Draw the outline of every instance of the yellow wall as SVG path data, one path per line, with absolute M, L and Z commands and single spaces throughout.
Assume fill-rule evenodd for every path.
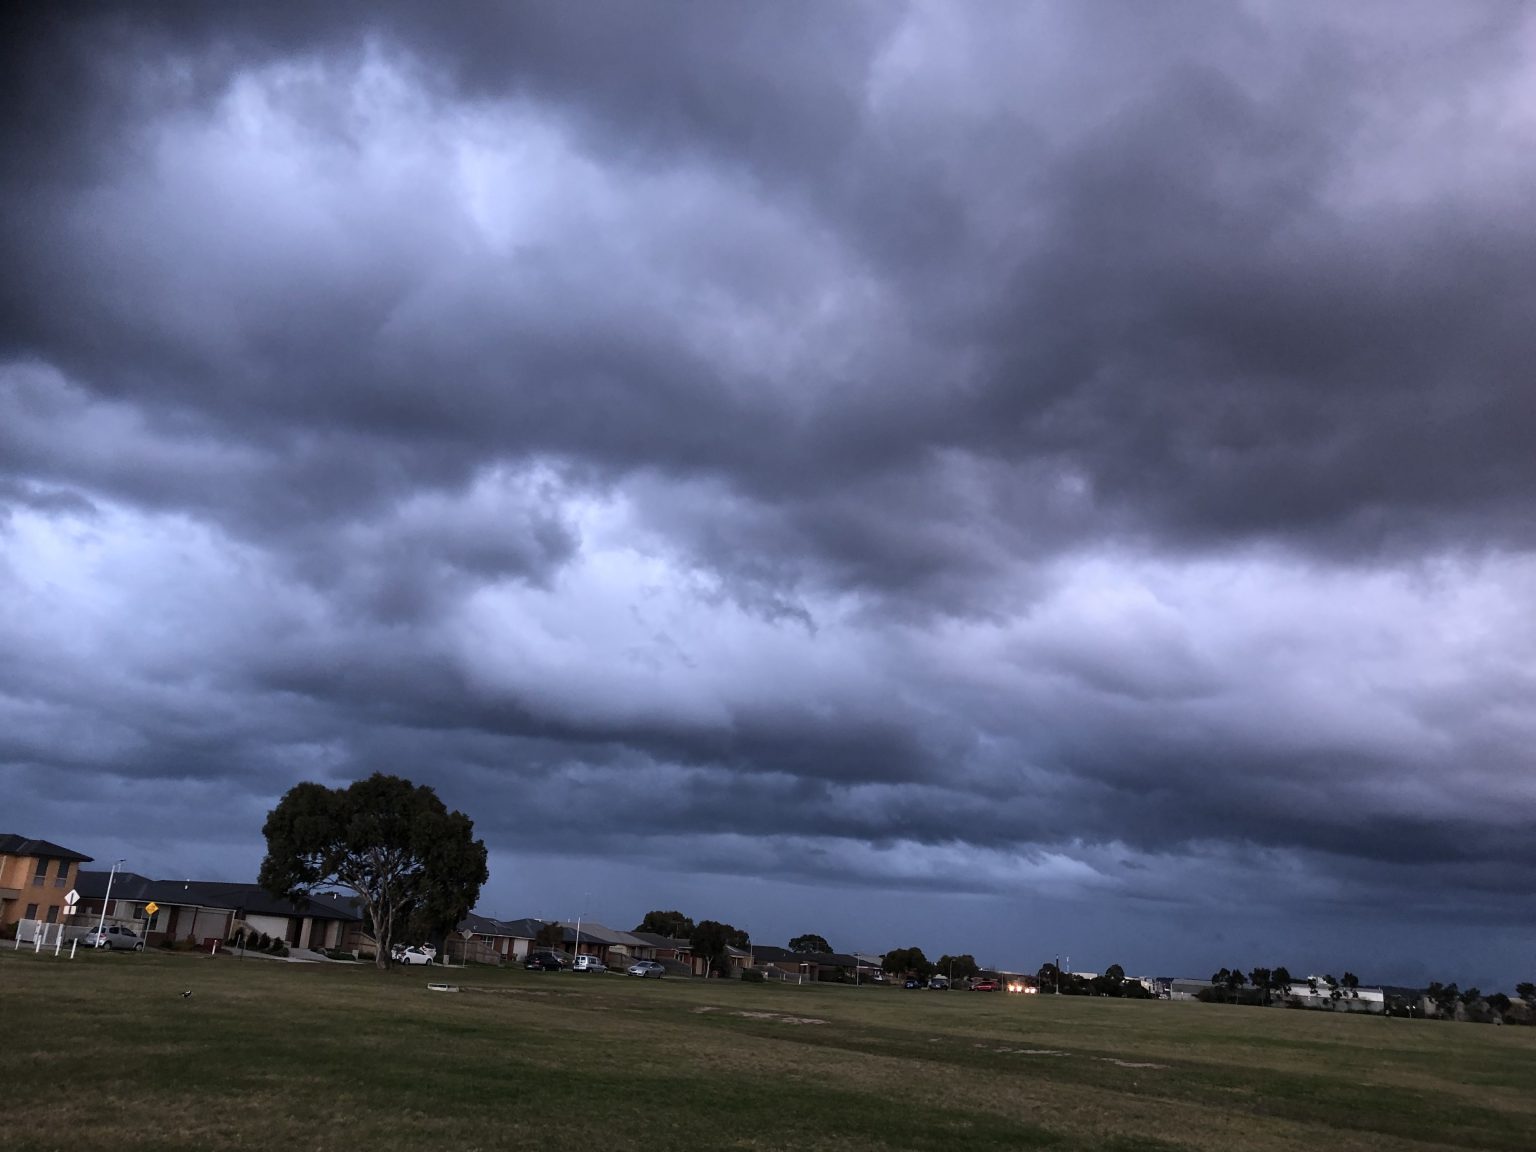
M 58 866 L 64 862 L 56 858 L 46 858 L 46 876 L 39 881 L 36 877 L 37 857 L 0 854 L 0 888 L 20 890 L 20 896 L 15 899 L 7 899 L 0 914 L 0 924 L 10 925 L 25 917 L 30 904 L 37 904 L 36 918 L 47 921 L 49 908 L 56 909 L 55 920 L 68 921 L 63 915 L 64 897 L 77 884 L 79 863 L 70 861 L 62 878 L 58 874 Z

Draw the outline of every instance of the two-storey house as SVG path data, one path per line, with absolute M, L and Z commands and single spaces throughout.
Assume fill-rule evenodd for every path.
M 59 922 L 64 912 L 66 895 L 76 885 L 79 864 L 93 860 L 89 856 L 47 841 L 28 838 L 13 834 L 0 834 L 0 931 L 23 919 L 38 920 L 51 924 Z

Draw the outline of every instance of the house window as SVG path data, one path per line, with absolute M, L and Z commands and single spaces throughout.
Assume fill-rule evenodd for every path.
M 46 880 L 48 865 L 48 858 L 38 858 L 33 879 L 33 886 L 42 886 Z
M 34 920 L 36 919 L 38 906 L 35 902 L 31 904 L 27 905 L 25 919 Z
M 59 859 L 54 884 L 54 888 L 64 888 L 68 886 L 68 875 L 70 868 L 70 862 L 66 859 Z
M 52 924 L 57 922 L 59 907 L 55 905 L 49 907 L 47 911 L 46 922 Z

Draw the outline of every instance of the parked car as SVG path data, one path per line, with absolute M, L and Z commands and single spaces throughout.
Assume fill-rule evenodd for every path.
M 557 972 L 565 970 L 567 966 L 567 961 L 556 953 L 548 952 L 537 952 L 529 954 L 524 963 L 525 970 L 553 971 Z
M 656 961 L 641 960 L 630 966 L 627 970 L 628 975 L 644 978 L 648 977 L 663 978 L 665 974 L 665 967 Z
M 595 956 L 584 954 L 576 957 L 571 970 L 575 972 L 607 972 L 607 966 L 601 959 Z
M 132 928 L 115 925 L 109 925 L 101 929 L 92 929 L 81 938 L 81 943 L 86 947 L 111 950 L 121 950 L 142 951 L 145 943 Z
M 974 981 L 971 986 L 971 991 L 991 992 L 999 991 L 999 986 L 996 980 L 987 978 Z
M 908 978 L 902 986 L 906 989 L 924 989 L 927 985 L 927 981 L 916 978 Z
M 931 977 L 928 983 L 928 988 L 932 990 L 949 990 L 950 984 L 948 978 L 941 976 Z
M 392 949 L 392 957 L 395 963 L 408 966 L 413 965 L 431 965 L 435 960 L 436 950 L 432 946 L 426 945 L 415 946 L 395 945 Z

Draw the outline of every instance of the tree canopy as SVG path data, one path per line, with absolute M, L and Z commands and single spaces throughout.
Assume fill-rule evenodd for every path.
M 833 952 L 832 947 L 824 937 L 814 934 L 804 934 L 791 939 L 788 944 L 788 948 L 795 953 L 806 954 L 820 953 L 824 954 Z
M 933 965 L 929 962 L 920 948 L 910 947 L 887 952 L 882 961 L 882 967 L 885 972 L 896 976 L 909 973 L 925 978 L 933 972 Z
M 473 838 L 473 822 L 462 813 L 448 810 L 432 789 L 395 776 L 376 773 L 347 787 L 332 789 L 316 783 L 302 783 L 289 790 L 269 814 L 263 828 L 267 849 L 258 880 L 271 895 L 292 899 L 322 889 L 346 888 L 358 896 L 378 946 L 377 965 L 387 967 L 394 937 L 405 932 L 427 936 L 448 930 L 471 910 L 488 875 L 485 843 Z
M 677 939 L 689 939 L 693 934 L 695 925 L 692 919 L 675 910 L 653 910 L 648 912 L 634 931 L 651 933 Z
M 964 979 L 976 976 L 981 970 L 971 954 L 961 954 L 952 956 L 947 954 L 940 957 L 935 964 L 936 971 L 940 974 L 957 979 Z
M 702 920 L 695 925 L 691 937 L 692 952 L 695 956 L 704 958 L 708 965 L 708 971 L 726 975 L 730 972 L 727 945 L 746 949 L 750 942 L 746 932 L 731 925 L 711 920 Z

